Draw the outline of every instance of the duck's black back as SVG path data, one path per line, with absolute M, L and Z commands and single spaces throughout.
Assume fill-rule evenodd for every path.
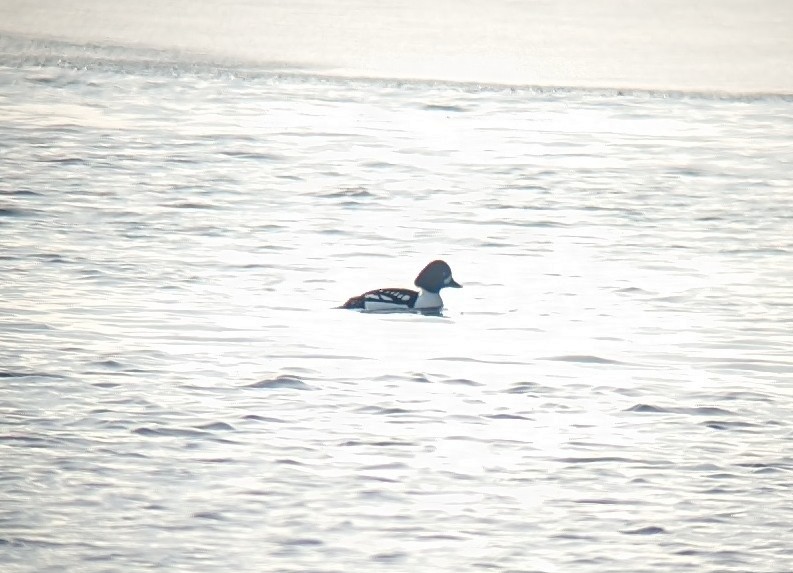
M 396 307 L 400 307 L 413 308 L 418 297 L 419 293 L 411 289 L 397 288 L 386 288 L 369 291 L 361 295 L 353 297 L 344 303 L 340 308 L 349 309 L 366 309 L 366 302 L 373 303 L 379 303 L 385 305 L 392 304 Z

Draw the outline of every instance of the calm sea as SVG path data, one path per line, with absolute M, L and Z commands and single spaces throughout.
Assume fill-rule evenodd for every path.
M 793 102 L 791 96 L 509 87 L 478 84 L 359 79 L 207 64 L 148 51 L 4 38 L 0 72 L 0 567 L 3 572 L 347 572 L 790 572 L 793 561 Z M 376 287 L 411 286 L 416 273 L 435 257 L 447 260 L 464 288 L 445 293 L 443 316 L 364 314 L 332 308 L 351 296 Z

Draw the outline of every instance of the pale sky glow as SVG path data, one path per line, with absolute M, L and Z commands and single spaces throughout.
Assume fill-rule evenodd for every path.
M 176 50 L 201 57 L 251 62 L 288 69 L 309 69 L 323 73 L 386 77 L 423 78 L 533 85 L 742 91 L 793 93 L 793 3 L 783 0 L 705 0 L 599 1 L 573 0 L 499 1 L 482 4 L 476 2 L 401 0 L 384 5 L 363 0 L 287 2 L 198 2 L 185 0 L 163 3 L 152 0 L 130 3 L 113 0 L 6 0 L 0 4 L 0 32 L 113 45 Z

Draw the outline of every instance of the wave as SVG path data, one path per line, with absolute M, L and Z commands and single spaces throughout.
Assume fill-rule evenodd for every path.
M 784 91 L 744 90 L 659 89 L 622 86 L 563 85 L 487 82 L 444 79 L 425 79 L 408 76 L 380 75 L 318 68 L 294 62 L 280 61 L 250 60 L 181 50 L 126 46 L 113 44 L 81 43 L 0 33 L 0 60 L 5 68 L 57 68 L 76 71 L 89 71 L 144 75 L 166 78 L 190 76 L 272 81 L 277 80 L 313 83 L 322 82 L 332 86 L 347 87 L 351 84 L 372 85 L 387 89 L 420 90 L 445 87 L 467 93 L 510 92 L 515 95 L 548 96 L 571 94 L 584 94 L 603 98 L 698 99 L 741 102 L 768 101 L 793 102 L 793 92 Z M 448 113 L 464 113 L 466 109 L 454 104 L 423 104 L 425 109 Z M 54 83 L 69 81 L 64 77 L 42 74 L 31 79 L 43 83 Z

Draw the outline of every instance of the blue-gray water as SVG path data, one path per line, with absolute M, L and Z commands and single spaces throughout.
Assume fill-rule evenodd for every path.
M 0 84 L 0 569 L 10 572 L 282 571 L 788 572 L 793 564 L 793 357 L 793 100 L 789 97 L 540 89 L 321 77 L 160 59 L 146 51 L 37 44 L 36 55 L 11 55 L 15 39 L 6 39 Z M 447 293 L 443 317 L 363 314 L 331 308 L 371 287 L 408 286 L 426 261 L 443 257 L 465 288 Z

